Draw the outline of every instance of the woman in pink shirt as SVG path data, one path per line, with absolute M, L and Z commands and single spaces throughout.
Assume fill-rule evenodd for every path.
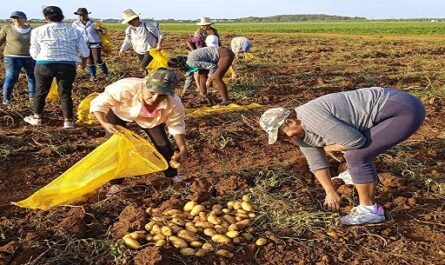
M 109 134 L 118 132 L 116 125 L 125 127 L 127 122 L 136 122 L 147 133 L 155 147 L 164 157 L 168 161 L 173 160 L 177 162 L 183 161 L 187 154 L 187 150 L 185 140 L 185 109 L 180 99 L 175 93 L 175 89 L 178 83 L 178 78 L 174 72 L 165 68 L 160 68 L 145 78 L 126 78 L 113 83 L 105 88 L 105 91 L 98 96 L 91 102 L 90 111 L 94 113 L 98 120 Z M 171 178 L 175 181 L 180 181 L 177 169 L 170 167 L 164 171 L 164 175 Z M 174 138 L 179 151 L 175 152 L 167 136 L 165 128 L 166 126 L 168 131 Z

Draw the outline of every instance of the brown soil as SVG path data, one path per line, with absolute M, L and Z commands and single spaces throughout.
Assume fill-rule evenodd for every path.
M 236 102 L 243 104 L 256 102 L 265 106 L 254 110 L 187 118 L 187 143 L 190 149 L 189 159 L 183 163 L 180 172 L 189 185 L 175 185 L 159 173 L 124 179 L 125 190 L 110 198 L 105 197 L 109 184 L 103 187 L 84 204 L 64 206 L 45 211 L 23 209 L 8 204 L 25 198 L 54 179 L 106 140 L 104 130 L 99 126 L 80 127 L 68 132 L 62 129 L 62 117 L 59 102 L 50 102 L 45 109 L 45 126 L 37 129 L 25 124 L 21 118 L 32 113 L 26 94 L 26 81 L 21 77 L 14 91 L 13 105 L 0 107 L 0 264 L 145 264 L 402 264 L 445 264 L 445 187 L 445 141 L 443 117 L 445 113 L 445 100 L 443 96 L 445 56 L 441 42 L 428 38 L 382 38 L 375 36 L 332 37 L 328 35 L 252 34 L 255 44 L 253 49 L 259 60 L 237 61 L 235 66 L 241 79 L 229 83 L 229 92 Z M 375 160 L 380 176 L 376 200 L 385 207 L 387 220 L 383 224 L 348 227 L 334 226 L 326 227 L 310 226 L 297 235 L 290 229 L 274 231 L 277 236 L 262 248 L 249 244 L 231 249 L 236 255 L 230 259 L 210 255 L 204 258 L 184 258 L 173 248 L 157 248 L 149 244 L 136 251 L 125 248 L 119 239 L 128 232 L 142 229 L 149 219 L 146 207 L 181 208 L 186 200 L 224 202 L 257 187 L 257 181 L 275 176 L 277 180 L 292 176 L 293 180 L 267 190 L 271 194 L 290 194 L 309 209 L 323 211 L 324 193 L 308 170 L 304 157 L 293 142 L 268 146 L 265 133 L 258 126 L 258 118 L 266 108 L 276 106 L 292 107 L 327 93 L 349 90 L 368 86 L 392 86 L 410 91 L 421 97 L 427 109 L 427 118 L 422 128 L 408 140 L 380 156 Z M 120 31 L 112 31 L 113 55 L 104 57 L 113 74 L 108 81 L 99 74 L 98 82 L 90 82 L 86 73 L 79 73 L 73 91 L 75 106 L 88 94 L 102 91 L 105 86 L 124 77 L 141 77 L 134 54 L 129 52 L 119 59 L 117 53 L 124 34 Z M 357 194 L 352 187 L 336 181 L 335 185 L 342 198 L 341 214 L 347 213 L 357 202 Z M 169 32 L 165 47 L 169 53 L 182 49 L 185 55 L 184 33 Z M 183 97 L 185 107 L 197 107 L 203 105 L 194 90 Z M 333 174 L 344 170 L 346 165 L 330 160 Z M 256 232 L 260 235 L 271 228 L 266 223 L 256 226 Z M 208 97 L 218 103 L 219 95 L 212 89 Z M 222 34 L 223 43 L 228 44 L 234 34 Z M 0 71 L 3 80 L 4 72 L 2 63 Z

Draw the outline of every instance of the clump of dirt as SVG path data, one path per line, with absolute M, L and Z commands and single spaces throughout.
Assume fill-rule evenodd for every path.
M 197 202 L 200 203 L 209 199 L 212 195 L 213 188 L 212 187 L 212 178 L 208 177 L 209 178 L 202 178 L 195 181 L 191 184 L 190 189 L 193 193 L 186 197 L 188 200 L 192 200 Z
M 379 177 L 380 181 L 384 186 L 393 188 L 400 187 L 404 186 L 406 182 L 406 179 L 401 178 L 391 173 L 387 172 L 388 173 L 383 173 L 379 174 Z
M 147 222 L 147 215 L 144 210 L 145 209 L 135 207 L 130 205 L 123 209 L 119 216 L 119 221 L 113 224 L 112 231 L 112 236 L 114 239 L 121 238 L 126 234 L 132 231 L 138 230 L 142 230 L 144 226 Z
M 58 231 L 66 233 L 76 238 L 80 238 L 84 237 L 86 229 L 85 214 L 84 210 L 81 208 L 73 208 L 67 213 L 67 217 L 64 218 L 53 230 Z
M 231 175 L 227 177 L 223 177 L 216 185 L 215 188 L 218 195 L 220 195 L 229 194 L 239 190 L 247 188 L 248 186 L 247 180 L 239 176 L 233 175 Z
M 179 196 L 173 195 L 171 198 L 165 201 L 159 206 L 159 210 L 162 212 L 168 209 L 182 209 L 183 206 L 185 202 L 182 200 L 177 197 Z
M 135 265 L 167 265 L 171 264 L 170 260 L 167 256 L 171 256 L 172 252 L 168 254 L 164 252 L 168 252 L 170 251 L 161 251 L 161 249 L 157 247 L 146 247 L 146 248 L 138 252 L 139 253 L 135 256 L 134 261 Z

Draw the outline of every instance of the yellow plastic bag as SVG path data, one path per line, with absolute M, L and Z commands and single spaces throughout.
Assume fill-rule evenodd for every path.
M 102 50 L 104 53 L 109 54 L 111 53 L 111 43 L 110 36 L 108 33 L 108 32 L 104 34 L 100 32 L 99 33 L 99 37 L 101 42 Z M 100 23 L 96 22 L 97 25 L 102 29 L 107 29 Z
M 96 118 L 94 114 L 90 112 L 90 107 L 91 101 L 99 95 L 99 93 L 95 92 L 89 95 L 83 99 L 80 103 L 78 107 L 77 114 L 77 118 L 76 125 L 81 125 L 79 126 L 88 125 L 99 125 L 100 123 Z
M 191 117 L 198 117 L 210 114 L 210 113 L 219 112 L 226 112 L 244 110 L 260 107 L 261 105 L 256 103 L 252 103 L 248 105 L 244 106 L 237 105 L 237 104 L 232 103 L 226 106 L 214 106 L 210 107 L 194 108 L 190 108 L 186 109 L 186 116 Z
M 256 56 L 252 53 L 245 53 L 245 59 L 248 60 L 252 60 L 257 58 L 257 56 Z
M 149 53 L 153 58 L 153 60 L 151 61 L 147 67 L 148 72 L 151 73 L 155 71 L 157 69 L 163 67 L 168 67 L 168 63 L 169 57 L 168 53 L 161 49 L 162 50 L 154 49 L 150 49 Z
M 57 81 L 55 77 L 54 77 L 51 85 L 50 90 L 46 98 L 46 102 L 55 101 L 53 100 L 59 99 L 58 88 Z
M 167 162 L 149 142 L 140 136 L 119 126 L 120 133 L 114 135 L 61 175 L 26 199 L 13 204 L 21 207 L 46 210 L 61 204 L 70 204 L 86 200 L 88 195 L 112 179 L 148 174 L 164 170 L 168 167 Z

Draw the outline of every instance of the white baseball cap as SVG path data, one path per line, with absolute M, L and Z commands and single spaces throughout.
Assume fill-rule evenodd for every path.
M 277 141 L 278 135 L 278 131 L 279 129 L 288 117 L 290 115 L 291 111 L 287 109 L 280 107 L 276 107 L 278 108 L 273 108 L 269 109 L 263 113 L 261 117 L 259 122 L 262 129 L 266 131 L 268 134 L 268 142 L 269 144 L 273 144 Z

